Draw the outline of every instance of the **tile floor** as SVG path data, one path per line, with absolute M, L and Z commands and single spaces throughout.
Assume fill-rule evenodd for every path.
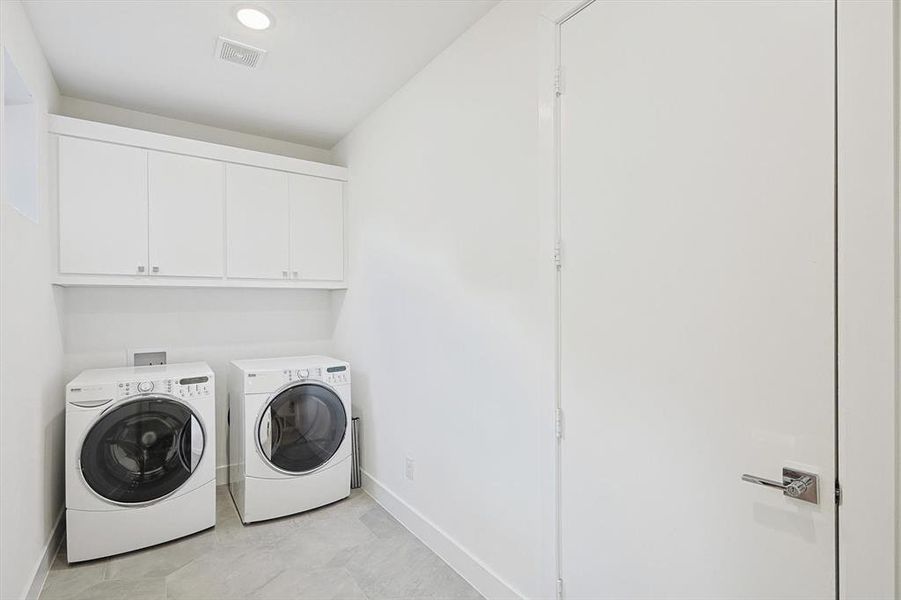
M 167 544 L 107 559 L 67 565 L 63 543 L 40 596 L 41 600 L 145 600 L 182 599 L 187 600 L 262 599 L 481 599 L 480 595 L 452 569 L 364 493 L 356 489 L 348 499 L 301 515 L 245 526 L 240 521 L 225 485 L 217 489 L 217 527 Z

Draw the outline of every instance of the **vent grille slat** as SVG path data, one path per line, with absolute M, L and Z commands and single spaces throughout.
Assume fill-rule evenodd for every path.
M 255 69 L 259 66 L 267 51 L 255 47 L 219 36 L 217 44 L 216 55 L 219 60 L 236 64 Z

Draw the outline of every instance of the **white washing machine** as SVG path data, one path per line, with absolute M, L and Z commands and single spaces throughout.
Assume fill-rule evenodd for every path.
M 349 364 L 327 356 L 302 357 L 233 361 L 229 372 L 229 486 L 242 521 L 248 523 L 301 512 L 346 498 L 350 493 L 351 465 L 351 385 Z
M 161 543 L 211 527 L 215 524 L 215 393 L 213 371 L 204 363 L 86 370 L 68 384 L 66 393 L 66 487 L 67 555 L 70 562 L 100 558 Z

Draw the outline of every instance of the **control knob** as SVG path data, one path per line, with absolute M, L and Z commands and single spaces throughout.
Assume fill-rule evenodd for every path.
M 138 382 L 137 387 L 138 391 L 144 393 L 149 392 L 153 390 L 154 386 L 153 382 L 147 381 L 142 382 Z

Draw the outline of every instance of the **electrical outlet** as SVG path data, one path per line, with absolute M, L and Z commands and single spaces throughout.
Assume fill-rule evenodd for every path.
M 407 480 L 413 481 L 414 479 L 415 461 L 409 457 L 405 457 L 405 469 L 404 473 Z

